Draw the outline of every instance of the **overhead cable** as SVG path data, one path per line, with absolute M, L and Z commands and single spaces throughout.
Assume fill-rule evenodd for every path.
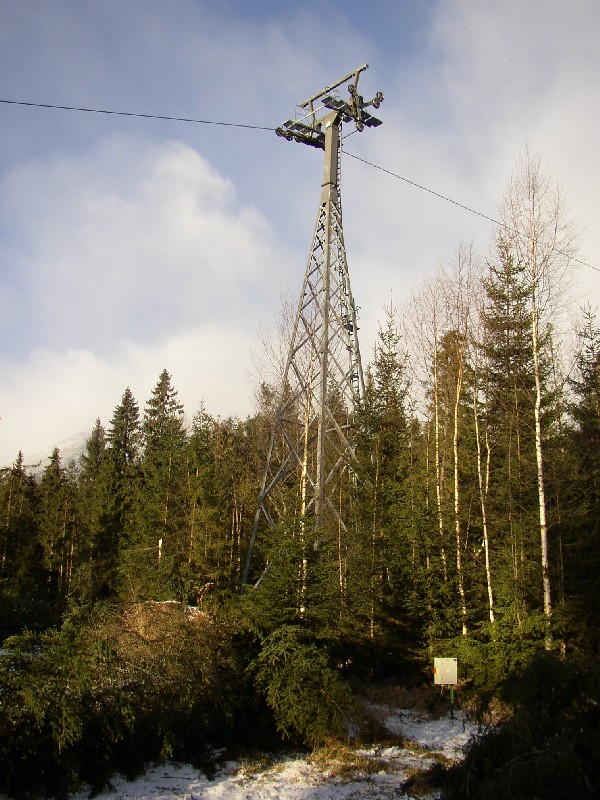
M 416 188 L 420 189 L 473 214 L 477 215 L 497 225 L 503 225 L 499 221 L 437 192 L 402 176 L 345 150 L 344 154 L 353 158 L 371 167 L 400 180 Z
M 91 108 L 70 106 L 4 99 L 0 99 L 0 103 L 6 104 L 48 109 L 52 109 L 83 112 L 99 114 L 162 120 L 199 124 L 224 126 L 260 130 L 274 131 L 276 128 L 261 126 L 229 122 L 199 119 L 142 113 Z
M 369 166 L 410 185 L 458 207 L 470 213 L 478 216 L 500 227 L 504 228 L 510 232 L 517 233 L 514 229 L 499 220 L 469 207 L 455 200 L 404 177 L 345 150 L 345 155 L 349 156 Z M 600 268 L 586 262 L 573 256 L 569 255 L 569 259 L 581 265 L 600 272 Z
M 213 125 L 257 130 L 276 131 L 274 127 L 230 122 L 153 114 L 100 109 L 52 104 L 18 100 L 0 99 L 0 103 L 8 105 L 14 105 L 38 108 L 72 111 L 138 118 L 162 120 L 196 124 Z M 478 211 L 455 200 L 372 162 L 360 157 L 345 150 L 346 155 L 390 176 L 432 195 L 461 209 L 501 227 L 511 230 L 506 224 L 482 212 Z M 570 255 L 571 260 L 581 265 L 599 272 L 600 268 Z M 343 138 L 348 138 L 348 134 Z

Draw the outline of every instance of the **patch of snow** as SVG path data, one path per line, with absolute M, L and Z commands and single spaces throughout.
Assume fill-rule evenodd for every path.
M 453 718 L 449 715 L 440 719 L 433 719 L 424 714 L 413 711 L 390 709 L 383 720 L 385 727 L 392 733 L 406 738 L 431 751 L 440 753 L 453 760 L 461 757 L 465 746 L 471 737 L 477 733 L 479 727 L 472 723 L 459 711 L 455 711 Z
M 165 764 L 149 769 L 146 774 L 133 782 L 117 777 L 112 780 L 112 789 L 97 796 L 101 800 L 392 800 L 402 796 L 400 788 L 403 782 L 417 771 L 427 770 L 433 762 L 435 752 L 452 759 L 459 757 L 465 744 L 477 729 L 457 711 L 454 718 L 434 719 L 410 710 L 398 710 L 377 706 L 390 733 L 424 748 L 421 752 L 400 746 L 360 749 L 356 753 L 381 764 L 381 769 L 372 774 L 348 778 L 335 777 L 301 757 L 287 757 L 260 771 L 232 762 L 226 763 L 211 781 L 189 765 Z M 88 792 L 83 790 L 71 800 L 87 800 Z M 438 795 L 429 795 L 421 800 L 435 800 Z
M 360 779 L 344 780 L 328 778 L 316 767 L 299 758 L 286 760 L 265 771 L 248 775 L 236 765 L 222 771 L 211 782 L 191 767 L 168 764 L 150 769 L 144 776 L 133 782 L 128 782 L 121 778 L 113 780 L 111 790 L 97 796 L 109 800 L 368 800 L 390 800 L 398 797 L 400 784 L 407 776 L 403 773 L 387 774 L 383 772 Z M 87 800 L 88 792 L 84 791 L 75 796 L 72 800 Z

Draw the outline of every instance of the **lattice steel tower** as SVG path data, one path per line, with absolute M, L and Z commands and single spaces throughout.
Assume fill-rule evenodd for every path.
M 369 66 L 365 64 L 300 104 L 300 119 L 286 121 L 276 132 L 278 136 L 324 150 L 324 175 L 320 203 L 302 290 L 297 309 L 267 456 L 267 461 L 242 580 L 243 584 L 248 584 L 254 547 L 261 521 L 274 529 L 280 520 L 293 521 L 302 536 L 310 524 L 314 530 L 343 532 L 347 526 L 343 484 L 349 482 L 355 457 L 353 438 L 353 420 L 356 403 L 363 396 L 364 386 L 359 347 L 356 308 L 351 290 L 343 235 L 340 184 L 341 131 L 344 123 L 353 122 L 358 131 L 382 124 L 365 109 L 371 106 L 378 108 L 384 97 L 380 91 L 367 103 L 358 93 L 359 76 Z M 349 98 L 343 101 L 336 90 L 348 81 Z

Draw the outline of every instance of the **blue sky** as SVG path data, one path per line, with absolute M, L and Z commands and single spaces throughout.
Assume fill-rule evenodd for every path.
M 251 413 L 261 359 L 261 338 L 277 318 L 283 294 L 295 300 L 301 283 L 320 195 L 321 152 L 279 138 L 269 131 L 78 113 L 0 104 L 0 465 L 9 464 L 22 448 L 28 461 L 92 427 L 97 416 L 106 424 L 128 384 L 142 407 L 164 366 L 170 371 L 190 419 L 202 400 L 210 413 L 222 415 Z M 0 0 L 0 99 L 148 113 L 274 127 L 294 114 L 296 104 L 359 65 L 370 63 L 360 82 L 365 97 L 383 90 L 382 127 L 348 137 L 346 150 L 493 217 L 518 157 L 526 145 L 537 151 L 567 192 L 572 216 L 581 229 L 579 258 L 600 267 L 599 200 L 600 55 L 597 45 L 600 15 L 598 0 L 374 0 L 370 3 L 218 0 Z M 384 304 L 400 303 L 463 242 L 471 242 L 483 258 L 490 251 L 492 224 L 346 156 L 342 186 L 346 242 L 354 295 L 361 309 L 362 359 L 368 362 Z M 574 275 L 573 307 L 600 302 L 600 273 L 578 266 Z

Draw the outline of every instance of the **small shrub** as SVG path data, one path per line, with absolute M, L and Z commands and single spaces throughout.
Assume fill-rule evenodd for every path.
M 330 666 L 327 652 L 307 638 L 306 632 L 298 626 L 283 626 L 267 636 L 263 643 L 261 651 L 254 665 L 256 687 L 265 695 L 267 703 L 273 712 L 278 729 L 284 737 L 291 738 L 296 737 L 301 743 L 313 747 L 331 738 L 344 735 L 343 722 L 352 704 L 352 695 L 349 687 Z

